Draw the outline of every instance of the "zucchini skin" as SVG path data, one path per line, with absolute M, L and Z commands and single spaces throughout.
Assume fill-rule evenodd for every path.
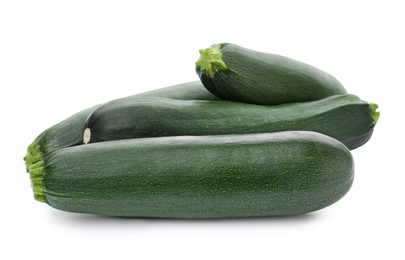
M 43 156 L 44 156 L 62 148 L 78 145 L 83 143 L 82 142 L 83 125 L 90 114 L 100 105 L 96 105 L 85 109 L 75 114 L 42 132 L 28 147 L 26 156 L 24 158 L 27 170 L 34 163 L 41 160 Z M 198 99 L 203 100 L 214 100 L 218 98 L 206 90 L 200 81 L 195 81 L 181 84 L 141 93 L 132 96 L 149 97 L 147 96 L 164 97 L 175 99 L 186 100 Z
M 256 105 L 229 101 L 202 101 L 192 100 L 186 101 L 152 97 L 140 99 L 136 97 L 130 97 L 111 101 L 94 110 L 84 124 L 84 132 L 90 131 L 90 138 L 84 138 L 84 143 L 90 143 L 114 140 L 164 136 L 199 135 L 217 135 L 259 133 L 287 131 L 314 131 L 330 136 L 342 142 L 350 149 L 354 149 L 366 143 L 371 136 L 378 117 L 373 117 L 377 113 L 375 107 L 353 95 L 348 94 L 333 96 L 316 101 L 284 104 L 275 106 Z
M 282 56 L 273 54 L 260 52 L 249 49 L 230 43 L 221 43 L 205 50 L 200 50 L 201 55 L 199 60 L 196 63 L 196 71 L 203 84 L 209 91 L 223 100 L 227 100 L 257 104 L 272 105 L 293 102 L 300 102 L 318 100 L 332 95 L 347 94 L 347 92 L 341 83 L 331 75 L 325 72 L 305 63 Z M 213 52 L 216 57 L 213 57 Z
M 350 189 L 354 176 L 353 158 L 349 150 L 337 140 L 315 132 L 288 131 L 275 133 L 215 136 L 192 136 L 164 137 L 122 140 L 70 147 L 56 151 L 45 158 L 32 172 L 33 189 L 52 207 L 64 211 L 126 217 L 185 218 L 216 218 L 278 216 L 302 214 L 318 210 L 333 204 L 343 197 Z
M 177 100 L 219 100 L 219 98 L 208 91 L 206 89 L 200 81 L 194 81 L 171 86 L 158 89 L 138 94 L 132 96 L 149 97 L 156 97 L 169 98 Z

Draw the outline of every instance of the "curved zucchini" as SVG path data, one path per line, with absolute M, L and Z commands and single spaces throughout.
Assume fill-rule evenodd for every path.
M 354 149 L 366 143 L 372 134 L 374 126 L 378 119 L 377 105 L 365 102 L 353 95 L 338 95 L 315 101 L 296 103 L 292 103 L 274 106 L 267 106 L 225 101 L 185 101 L 161 98 L 138 98 L 130 97 L 111 101 L 99 107 L 91 113 L 84 125 L 83 143 L 89 143 L 125 139 L 164 136 L 197 135 L 215 135 L 261 133 L 294 130 L 315 131 L 332 137 L 342 142 L 350 149 Z
M 321 209 L 335 203 L 347 193 L 352 185 L 354 174 L 353 159 L 349 150 L 337 140 L 324 135 L 312 132 L 290 132 L 240 135 L 163 137 L 113 141 L 65 148 L 52 153 L 41 161 L 31 166 L 30 173 L 36 199 L 47 203 L 54 208 L 65 211 L 127 217 L 199 218 L 247 217 L 289 215 L 301 214 Z
M 32 164 L 40 160 L 44 156 L 59 149 L 71 146 L 82 144 L 82 136 L 84 123 L 93 110 L 100 105 L 97 105 L 86 109 L 77 113 L 57 124 L 43 131 L 28 147 L 26 156 L 24 158 L 26 166 L 26 170 Z M 219 99 L 206 90 L 200 81 L 195 81 L 193 82 L 185 83 L 138 94 L 133 96 L 148 97 L 148 96 L 161 97 L 165 97 L 174 99 L 187 100 L 197 99 L 200 100 L 212 100 Z
M 197 73 L 205 87 L 212 93 L 222 99 L 227 100 L 257 104 L 271 105 L 284 103 L 309 101 L 321 99 L 329 96 L 348 93 L 339 81 L 331 75 L 312 66 L 283 56 L 255 51 L 229 43 L 222 43 L 200 51 L 200 57 L 196 64 L 196 69 Z

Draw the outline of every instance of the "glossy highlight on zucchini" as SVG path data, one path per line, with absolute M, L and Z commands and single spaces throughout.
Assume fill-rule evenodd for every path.
M 91 143 L 124 139 L 169 136 L 194 135 L 215 135 L 261 133 L 266 133 L 284 131 L 314 131 L 330 136 L 342 142 L 350 149 L 354 149 L 366 143 L 372 135 L 374 127 L 378 119 L 377 105 L 366 102 L 353 95 L 347 94 L 333 96 L 316 101 L 293 103 L 272 106 L 258 105 L 237 102 L 213 100 L 177 100 L 151 97 L 147 98 L 130 97 L 114 100 L 106 103 L 94 110 L 85 122 L 83 132 L 83 143 Z
M 354 172 L 353 159 L 349 150 L 337 140 L 315 132 L 288 131 L 275 133 L 235 135 L 162 137 L 112 141 L 65 148 L 56 151 L 31 166 L 30 172 L 35 198 L 59 210 L 82 213 L 129 217 L 179 218 L 221 218 L 295 215 L 315 211 L 331 205 L 341 199 L 349 190 L 353 182 Z
M 212 93 L 221 99 L 256 104 L 271 105 L 295 102 L 301 102 L 317 100 L 334 95 L 347 94 L 346 90 L 340 82 L 332 75 L 310 65 L 296 60 L 279 55 L 260 52 L 229 43 L 220 43 L 212 46 L 206 49 L 201 49 L 199 58 L 196 63 L 196 71 L 204 86 Z

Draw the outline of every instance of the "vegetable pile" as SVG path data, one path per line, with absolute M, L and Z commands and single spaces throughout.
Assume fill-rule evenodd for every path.
M 312 66 L 283 56 L 259 52 L 224 42 L 199 51 L 200 56 L 195 65 L 200 80 L 181 84 L 114 100 L 81 111 L 42 132 L 29 146 L 24 161 L 30 176 L 35 199 L 58 209 L 71 212 L 131 217 L 176 218 L 212 218 L 282 216 L 308 213 L 330 206 L 345 196 L 352 186 L 354 175 L 354 162 L 350 151 L 364 145 L 371 137 L 379 116 L 377 104 L 364 101 L 347 91 L 339 81 L 331 75 Z

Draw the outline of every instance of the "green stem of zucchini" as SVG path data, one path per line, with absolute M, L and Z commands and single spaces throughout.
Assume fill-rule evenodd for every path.
M 29 172 L 35 200 L 42 202 L 46 202 L 46 199 L 44 195 L 44 186 L 43 182 L 44 170 L 43 171 L 44 161 L 42 160 L 29 166 Z
M 372 111 L 372 114 L 371 114 L 373 121 L 373 122 L 375 126 L 379 118 L 380 114 L 380 113 L 381 112 L 377 111 L 378 107 L 378 104 L 369 102 L 367 102 L 369 105 Z
M 216 46 L 205 49 L 201 49 L 199 50 L 200 56 L 196 63 L 197 68 L 199 68 L 203 73 L 207 75 L 211 78 L 213 78 L 216 72 L 220 70 L 226 70 L 227 66 L 226 65 L 222 59 L 222 54 L 220 50 L 221 46 L 222 45 L 216 45 Z
M 37 139 L 35 139 L 29 146 L 27 149 L 27 153 L 24 159 L 26 167 L 27 172 L 29 167 L 32 164 L 42 158 L 43 154 L 41 151 L 41 148 L 39 143 Z

